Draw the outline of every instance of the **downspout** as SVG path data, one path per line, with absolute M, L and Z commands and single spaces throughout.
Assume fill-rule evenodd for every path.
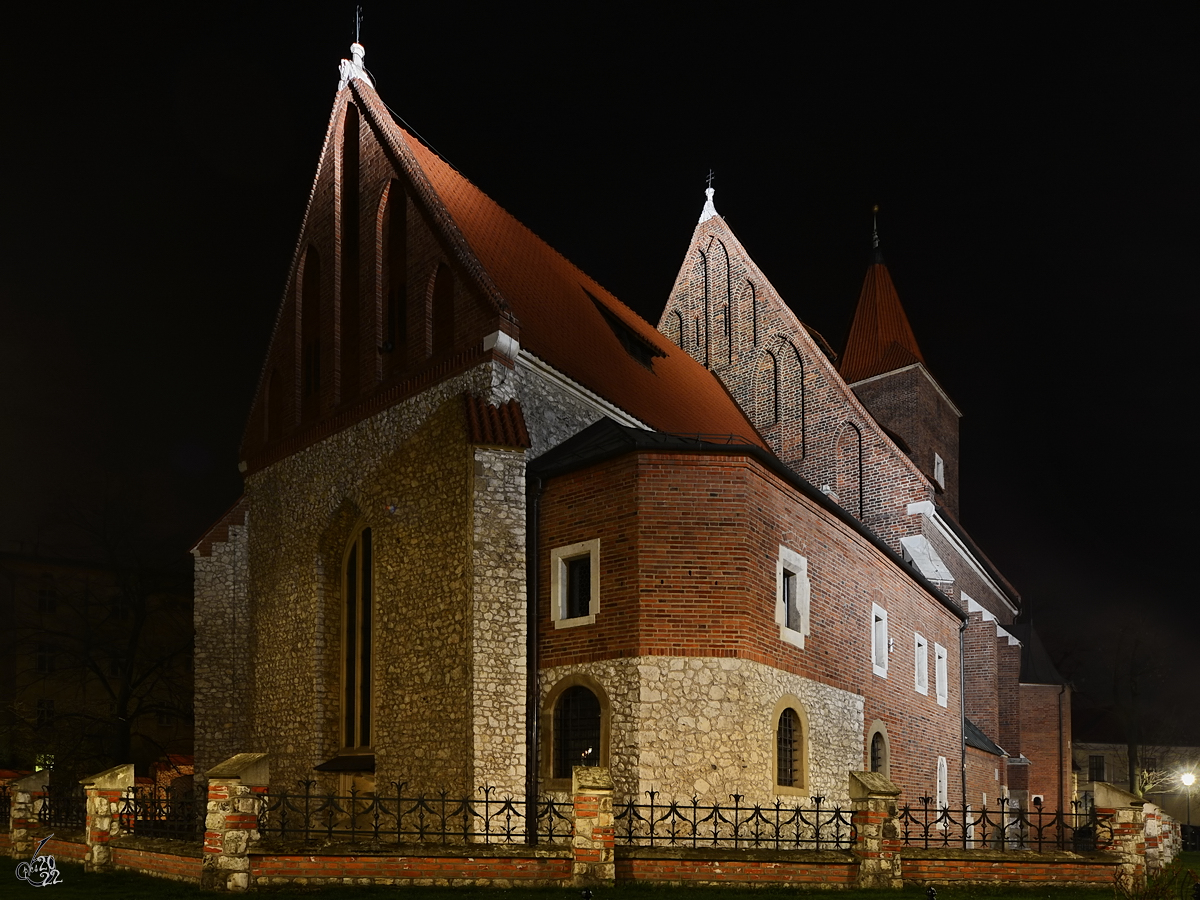
M 1058 786 L 1058 797 L 1059 835 L 1063 835 L 1062 820 L 1064 813 L 1064 785 L 1063 781 L 1064 763 L 1063 730 L 1063 697 L 1067 685 L 1060 685 L 1060 692 L 1058 696 L 1058 731 L 1057 735 L 1058 751 L 1058 770 L 1057 774 Z
M 540 732 L 539 724 L 538 641 L 538 602 L 539 512 L 543 483 L 540 477 L 535 477 L 526 484 L 527 506 L 526 597 L 527 610 L 526 671 L 526 723 L 525 842 L 529 845 L 537 845 L 537 799 L 539 779 L 540 759 L 538 736 Z
M 964 634 L 970 618 L 961 621 L 959 628 L 960 660 L 960 724 L 961 746 L 961 779 L 962 809 L 964 816 L 967 806 L 967 776 L 965 695 L 965 647 Z

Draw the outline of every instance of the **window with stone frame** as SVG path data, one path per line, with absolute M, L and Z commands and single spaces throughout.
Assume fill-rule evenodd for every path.
M 602 738 L 601 706 L 599 700 L 593 692 L 580 684 L 566 689 L 558 698 L 554 708 L 552 749 L 553 757 L 552 773 L 554 778 L 571 778 L 573 766 L 597 766 L 601 764 Z
M 945 757 L 939 756 L 937 761 L 936 780 L 936 803 L 939 810 L 946 808 L 948 805 L 948 765 Z M 945 824 L 938 826 L 941 828 L 945 828 Z
M 1091 755 L 1089 758 L 1089 781 L 1096 782 L 1102 782 L 1106 781 L 1106 760 L 1104 755 Z
M 806 558 L 780 544 L 776 565 L 776 600 L 775 619 L 780 628 L 780 639 L 803 649 L 810 630 L 810 610 L 811 588 Z
M 938 705 L 947 706 L 948 700 L 948 688 L 949 684 L 947 666 L 948 657 L 946 648 L 939 644 L 935 643 L 935 668 L 936 698 Z
M 887 678 L 890 645 L 889 645 L 888 622 L 887 611 L 877 604 L 872 605 L 872 629 L 871 633 L 873 670 L 876 675 Z
M 600 607 L 600 539 L 592 539 L 551 550 L 551 617 L 556 628 L 574 627 L 594 623 Z
M 884 773 L 886 755 L 884 738 L 881 732 L 877 732 L 872 735 L 870 750 L 870 772 Z
M 346 749 L 370 747 L 372 738 L 373 638 L 373 557 L 371 528 L 365 527 L 356 532 L 348 545 L 343 562 L 342 593 L 343 618 L 342 625 L 342 742 Z

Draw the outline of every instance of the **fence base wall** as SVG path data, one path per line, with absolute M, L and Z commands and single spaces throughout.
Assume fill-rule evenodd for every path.
M 203 865 L 203 853 L 199 846 L 176 841 L 157 841 L 142 839 L 127 840 L 119 839 L 111 844 L 113 867 L 118 870 L 132 871 L 178 881 L 200 884 Z
M 801 884 L 853 887 L 858 881 L 858 861 L 848 852 L 804 852 L 740 851 L 666 848 L 616 848 L 616 882 L 648 882 L 676 885 L 732 885 Z
M 85 860 L 89 848 L 84 838 L 81 834 L 76 840 L 69 837 L 55 837 L 46 842 L 41 851 L 42 855 L 51 855 L 60 860 L 68 860 L 82 864 Z
M 907 849 L 901 852 L 903 880 L 906 885 L 935 885 L 965 883 L 1093 884 L 1111 887 L 1120 868 L 1121 860 L 1115 855 L 1084 857 L 1069 853 L 1004 852 L 976 850 L 919 850 Z
M 504 854 L 483 854 L 483 847 L 474 856 L 430 855 L 431 847 L 421 847 L 416 855 L 358 855 L 350 856 L 250 854 L 250 881 L 253 888 L 290 884 L 311 885 L 334 883 L 461 887 L 466 886 L 509 887 L 516 886 L 564 886 L 570 884 L 573 874 L 573 855 L 570 850 L 541 850 L 518 855 L 507 847 Z

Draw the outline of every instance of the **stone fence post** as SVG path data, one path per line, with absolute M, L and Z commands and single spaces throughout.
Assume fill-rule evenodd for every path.
M 1143 883 L 1147 870 L 1144 801 L 1130 793 L 1107 783 L 1097 782 L 1094 788 L 1094 803 L 1097 816 L 1112 821 L 1112 852 L 1120 858 L 1118 878 L 1129 887 Z
M 897 799 L 901 793 L 900 788 L 879 773 L 850 771 L 849 776 L 849 791 L 853 809 L 852 820 L 856 830 L 856 841 L 853 851 L 859 860 L 857 886 L 861 888 L 901 888 L 902 881 Z
M 109 842 L 121 833 L 120 816 L 121 803 L 135 785 L 134 764 L 123 764 L 81 780 L 86 796 L 85 838 L 88 849 L 84 859 L 85 873 L 112 870 L 112 853 Z
M 602 884 L 615 885 L 615 873 L 613 799 L 613 783 L 608 769 L 603 767 L 575 766 L 572 773 L 572 792 L 574 808 L 574 832 L 572 841 L 574 854 L 573 885 L 580 886 Z
M 10 856 L 15 859 L 24 859 L 32 855 L 35 844 L 33 833 L 41 827 L 38 817 L 38 808 L 44 797 L 44 790 L 49 778 L 49 771 L 33 773 L 13 782 L 10 787 Z
M 226 891 L 247 891 L 250 887 L 249 853 L 251 845 L 259 840 L 258 823 L 269 779 L 267 753 L 241 753 L 230 758 L 207 771 L 208 789 L 201 888 L 209 890 Z

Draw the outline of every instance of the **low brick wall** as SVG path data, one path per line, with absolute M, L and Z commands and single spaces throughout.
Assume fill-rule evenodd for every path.
M 196 843 L 140 838 L 125 836 L 111 841 L 112 862 L 114 869 L 138 872 L 159 877 L 196 884 L 200 882 L 203 859 L 203 849 Z
M 1066 852 L 1052 852 L 933 849 L 905 849 L 901 853 L 904 884 L 1000 883 L 1011 882 L 1112 885 L 1121 862 L 1118 856 L 1105 854 L 1083 855 Z
M 68 860 L 82 864 L 88 851 L 88 847 L 83 834 L 74 836 L 68 835 L 60 836 L 56 834 L 42 848 L 41 855 L 52 855 L 58 860 Z
M 858 878 L 858 862 L 852 853 L 831 851 L 786 851 L 674 848 L 619 847 L 616 851 L 616 879 L 618 883 L 631 881 L 663 883 L 676 885 L 793 884 L 855 886 Z
M 350 878 L 361 884 L 512 887 L 517 886 L 562 886 L 570 884 L 573 874 L 573 854 L 570 848 L 553 848 L 512 846 L 494 847 L 485 846 L 471 847 L 469 856 L 443 852 L 439 854 L 430 845 L 391 848 L 386 854 L 314 855 L 250 852 L 250 882 L 254 887 L 286 884 L 309 885 L 337 882 Z

